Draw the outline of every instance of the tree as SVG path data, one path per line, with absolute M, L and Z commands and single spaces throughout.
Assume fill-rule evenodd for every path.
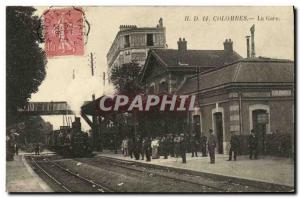
M 138 81 L 138 77 L 141 71 L 141 66 L 140 66 L 136 63 L 126 63 L 119 67 L 113 67 L 111 70 L 111 74 L 110 79 L 117 90 L 120 93 L 131 95 L 135 95 L 143 91 L 142 87 L 139 85 Z
M 36 9 L 32 7 L 7 7 L 6 12 L 6 86 L 6 97 L 7 119 L 7 124 L 10 124 L 16 121 L 17 117 L 17 108 L 22 107 L 27 103 L 32 93 L 38 92 L 38 88 L 44 79 L 46 74 L 45 68 L 47 62 L 45 52 L 39 46 L 39 38 L 38 34 L 41 28 L 39 18 L 33 15 Z
M 26 130 L 22 133 L 21 133 L 19 137 L 18 136 L 19 142 L 17 143 L 25 144 L 32 143 L 36 143 L 40 142 L 45 143 L 45 141 L 47 133 L 49 133 L 49 129 L 45 127 L 47 126 L 45 121 L 40 117 L 42 116 L 29 116 L 25 118 L 24 117 L 24 121 L 26 126 Z
M 139 75 L 141 71 L 141 67 L 136 63 L 132 62 L 130 63 L 126 63 L 119 67 L 113 67 L 111 70 L 111 74 L 110 79 L 116 88 L 118 92 L 118 93 L 125 94 L 128 96 L 134 97 L 136 95 L 142 92 L 143 88 L 139 85 L 138 81 L 139 79 Z M 137 127 L 136 116 L 137 118 L 136 112 L 133 113 L 134 125 L 134 134 L 137 134 Z M 122 129 L 122 127 L 119 127 L 119 133 L 125 129 L 126 127 Z M 124 114 L 120 115 L 125 119 L 126 119 Z

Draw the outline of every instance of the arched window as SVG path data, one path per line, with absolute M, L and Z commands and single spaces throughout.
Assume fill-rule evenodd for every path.
M 155 83 L 153 83 L 155 82 L 151 83 L 148 89 L 148 94 L 154 94 L 155 92 Z
M 249 106 L 249 117 L 250 129 L 264 130 L 264 133 L 268 134 L 269 132 L 270 134 L 270 109 L 268 105 L 260 104 L 257 104 Z
M 168 92 L 168 82 L 167 84 L 166 80 L 164 80 L 160 82 L 159 87 L 159 92 Z
M 155 90 L 155 88 L 152 84 L 152 87 L 151 85 L 148 92 L 150 93 L 148 94 L 154 94 Z

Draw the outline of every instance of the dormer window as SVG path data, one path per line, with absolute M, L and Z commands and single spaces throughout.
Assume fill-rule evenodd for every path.
M 155 88 L 153 84 L 152 86 L 150 86 L 149 90 L 149 94 L 154 94 L 155 90 Z
M 159 85 L 159 92 L 162 93 L 164 92 L 168 92 L 168 83 L 165 81 L 161 81 Z

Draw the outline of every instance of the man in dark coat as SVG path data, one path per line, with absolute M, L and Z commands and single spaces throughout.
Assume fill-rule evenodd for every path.
M 135 145 L 132 137 L 129 137 L 128 140 L 128 149 L 129 155 L 132 159 L 133 158 L 133 154 Z
M 203 133 L 203 135 L 200 139 L 200 144 L 202 155 L 202 157 L 207 157 L 207 146 L 206 148 L 207 144 L 207 138 Z
M 209 129 L 209 134 L 207 143 L 208 147 L 208 149 L 210 157 L 210 163 L 213 164 L 215 163 L 215 149 L 217 145 L 217 139 L 215 135 L 213 134 L 213 130 L 211 129 Z
M 250 153 L 249 159 L 250 158 L 251 160 L 254 154 L 254 159 L 257 159 L 258 153 L 258 140 L 257 135 L 256 135 L 254 130 L 252 128 L 251 133 L 248 139 L 248 145 Z
M 231 136 L 230 145 L 229 157 L 228 161 L 231 161 L 232 159 L 232 153 L 234 156 L 234 161 L 236 161 L 237 157 L 237 153 L 239 149 L 240 145 L 240 142 L 238 137 L 232 130 L 231 134 L 232 132 Z
M 39 143 L 36 143 L 35 148 L 35 153 L 36 155 L 40 155 L 40 147 Z
M 190 141 L 192 156 L 193 158 L 194 156 L 198 157 L 197 151 L 198 147 L 199 140 L 198 142 L 198 140 L 195 132 L 193 132 L 190 137 Z
M 143 151 L 146 156 L 146 161 L 151 161 L 151 152 L 152 154 L 151 147 L 151 139 L 149 137 L 145 137 L 143 143 Z
M 169 151 L 168 147 L 169 147 L 167 138 L 165 137 L 167 136 L 162 136 L 161 140 L 160 141 L 160 154 L 164 156 L 164 159 L 167 159 L 168 157 L 168 149 Z
M 175 157 L 175 148 L 174 135 L 173 134 L 169 134 L 168 136 L 169 148 L 169 154 L 171 157 Z
M 174 140 L 174 153 L 176 158 L 178 158 L 180 154 L 180 135 L 175 135 L 174 138 L 173 142 Z
M 180 134 L 179 142 L 180 154 L 182 158 L 182 163 L 186 163 L 186 141 L 183 133 Z
M 142 139 L 142 146 L 141 155 L 141 159 L 144 160 L 145 153 L 146 149 L 145 150 L 146 146 L 145 143 L 146 145 L 146 137 L 145 137 L 143 138 Z
M 135 139 L 134 155 L 136 160 L 139 160 L 140 158 L 140 156 L 142 152 L 142 140 L 140 136 L 137 136 Z

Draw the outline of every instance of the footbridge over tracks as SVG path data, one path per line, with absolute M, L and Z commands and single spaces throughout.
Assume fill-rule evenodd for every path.
M 30 116 L 43 115 L 62 115 L 73 114 L 73 113 L 70 107 L 66 101 L 53 101 L 49 102 L 30 102 L 25 106 L 23 108 L 19 108 L 18 111 L 19 113 Z

